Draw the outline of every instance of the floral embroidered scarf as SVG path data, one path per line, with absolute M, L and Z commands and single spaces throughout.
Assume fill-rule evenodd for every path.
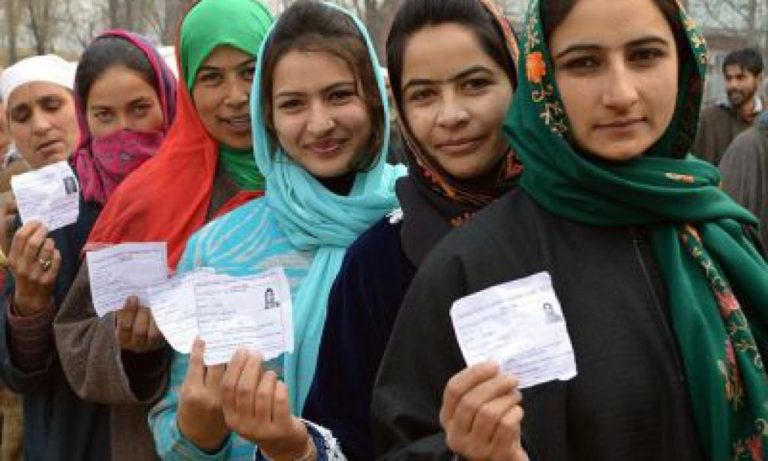
M 676 113 L 662 138 L 639 159 L 619 164 L 609 164 L 582 156 L 569 143 L 569 125 L 552 71 L 553 65 L 542 29 L 540 5 L 542 0 L 531 0 L 524 24 L 518 91 L 504 128 L 526 168 L 520 185 L 543 207 L 562 217 L 594 226 L 645 226 L 651 230 L 653 248 L 667 286 L 672 327 L 684 365 L 696 425 L 705 452 L 710 460 L 768 460 L 768 380 L 763 359 L 768 351 L 768 265 L 744 231 L 744 226 L 756 226 L 757 219 L 730 199 L 719 187 L 720 177 L 716 168 L 688 154 L 696 129 L 706 66 L 706 50 L 704 40 L 681 6 L 677 5 L 679 22 L 687 37 L 680 59 L 680 76 Z

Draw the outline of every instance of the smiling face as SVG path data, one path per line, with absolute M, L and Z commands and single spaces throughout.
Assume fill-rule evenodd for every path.
M 625 161 L 640 156 L 664 134 L 674 115 L 678 88 L 678 55 L 673 33 L 663 14 L 652 0 L 579 0 L 561 24 L 553 31 L 549 44 L 555 67 L 555 77 L 571 127 L 571 133 L 576 146 L 604 160 Z
M 348 64 L 342 59 L 328 52 L 307 52 L 294 50 L 288 52 L 281 57 L 274 68 L 271 107 L 274 131 L 280 145 L 291 158 L 315 177 L 330 178 L 341 176 L 349 172 L 356 157 L 369 143 L 372 133 L 372 123 L 368 108 L 362 96 L 359 82 Z
M 449 23 L 420 29 L 409 38 L 403 59 L 402 86 L 404 117 L 413 135 L 426 154 L 443 169 L 456 178 L 467 179 L 484 175 L 495 166 L 504 153 L 506 142 L 500 129 L 512 97 L 512 85 L 504 70 L 485 52 L 471 30 L 461 25 Z
M 146 82 L 140 73 L 122 66 L 118 66 L 106 70 L 93 84 L 90 90 L 87 101 L 87 123 L 92 136 L 97 139 L 123 130 L 142 132 L 156 132 L 162 129 L 164 120 L 161 106 L 157 94 L 152 86 Z
M 56 84 L 44 82 L 32 82 L 21 86 L 14 90 L 9 97 L 7 109 L 11 136 L 18 150 L 34 170 L 50 164 L 67 159 L 74 149 L 78 134 L 73 95 L 69 90 Z
M 219 142 L 236 149 L 246 149 L 252 146 L 251 118 L 249 111 L 249 102 L 255 66 L 254 58 L 239 50 L 228 46 L 222 46 L 215 49 L 202 64 L 196 75 L 192 96 L 198 113 L 203 124 L 210 135 Z

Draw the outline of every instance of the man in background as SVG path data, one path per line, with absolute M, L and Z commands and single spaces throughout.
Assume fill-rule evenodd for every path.
M 718 165 L 728 147 L 737 135 L 750 127 L 764 108 L 764 102 L 760 96 L 764 68 L 761 55 L 755 50 L 750 48 L 746 48 L 729 53 L 726 57 L 722 67 L 727 95 L 727 102 L 717 104 L 704 110 L 701 115 L 696 139 L 693 148 L 693 153 L 706 161 Z

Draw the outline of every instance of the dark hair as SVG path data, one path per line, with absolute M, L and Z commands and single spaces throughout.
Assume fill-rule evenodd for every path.
M 341 59 L 349 66 L 360 85 L 363 100 L 371 117 L 372 135 L 367 147 L 363 152 L 357 153 L 351 164 L 354 171 L 363 171 L 369 169 L 375 162 L 384 139 L 385 114 L 375 72 L 365 39 L 353 20 L 343 12 L 317 1 L 309 0 L 294 3 L 279 18 L 268 40 L 263 60 L 263 79 L 261 87 L 262 105 L 268 131 L 273 143 L 277 143 L 273 120 L 272 93 L 274 85 L 273 76 L 276 65 L 285 54 L 291 51 L 314 52 L 323 52 L 331 54 Z
M 467 27 L 475 35 L 485 53 L 504 70 L 512 85 L 516 85 L 516 77 L 515 64 L 508 50 L 504 35 L 494 16 L 477 0 L 408 0 L 403 3 L 395 17 L 387 41 L 387 64 L 392 92 L 398 108 L 403 109 L 401 92 L 404 53 L 409 39 L 412 35 L 427 26 L 434 26 L 446 23 L 452 23 Z
M 542 27 L 548 45 L 554 31 L 565 19 L 575 5 L 578 0 L 541 0 L 541 11 Z M 652 0 L 659 9 L 669 25 L 673 33 L 675 40 L 679 58 L 682 63 L 682 56 L 692 56 L 692 53 L 687 45 L 688 40 L 680 22 L 678 8 L 675 4 L 674 0 Z
M 78 65 L 75 78 L 75 91 L 83 105 L 87 105 L 87 101 L 91 87 L 101 75 L 109 69 L 118 66 L 122 66 L 135 71 L 159 94 L 159 91 L 156 74 L 145 54 L 133 44 L 123 38 L 114 36 L 98 37 L 87 47 L 82 56 Z
M 731 52 L 726 56 L 722 66 L 722 72 L 724 73 L 727 66 L 738 66 L 742 69 L 749 72 L 754 76 L 757 76 L 763 72 L 764 66 L 762 58 L 759 52 L 752 48 L 743 48 L 745 49 L 736 50 Z

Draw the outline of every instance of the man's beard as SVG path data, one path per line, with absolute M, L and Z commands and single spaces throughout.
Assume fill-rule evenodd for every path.
M 730 103 L 734 108 L 739 108 L 748 103 L 753 99 L 756 92 L 756 88 L 749 92 L 746 90 L 738 90 L 734 89 L 727 92 L 727 96 Z

